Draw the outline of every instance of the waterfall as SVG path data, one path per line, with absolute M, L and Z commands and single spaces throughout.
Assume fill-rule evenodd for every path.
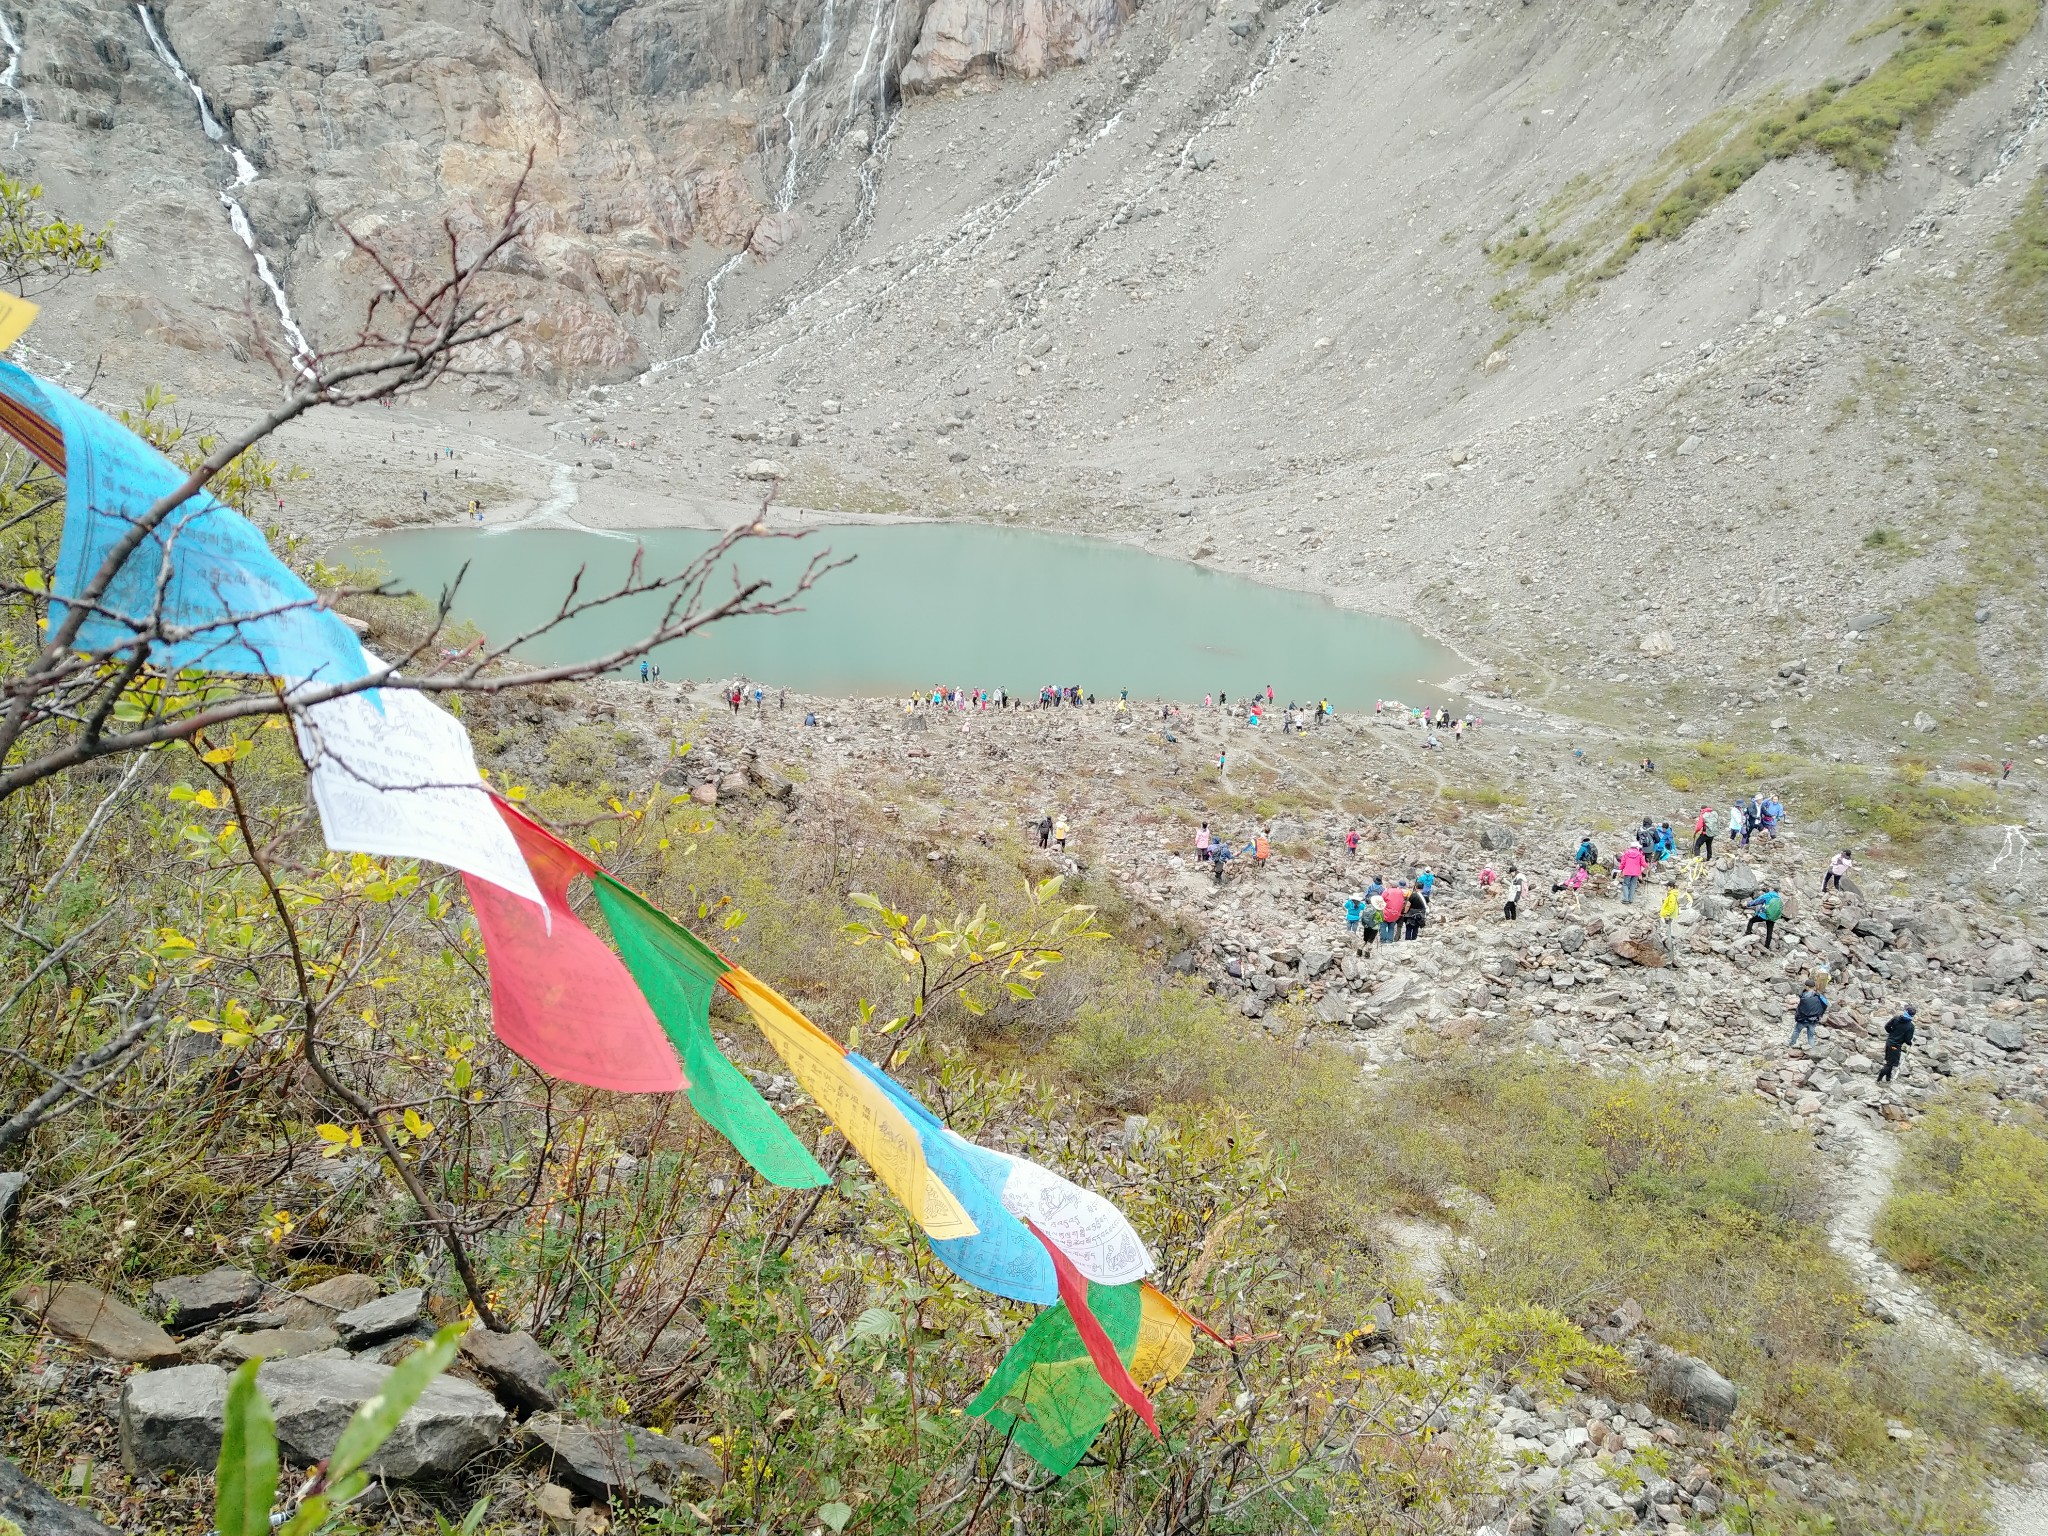
M 32 104 L 19 85 L 23 53 L 22 44 L 5 10 L 0 8 L 0 47 L 5 47 L 7 58 L 4 67 L 0 67 L 0 95 L 15 101 L 21 113 L 22 123 L 12 136 L 10 148 L 18 147 L 22 137 L 33 125 L 35 118 Z
M 779 211 L 786 211 L 793 205 L 797 193 L 800 155 L 800 121 L 802 105 L 815 72 L 825 63 L 833 42 L 834 0 L 824 0 L 820 23 L 820 41 L 816 53 L 800 74 L 784 104 L 782 114 L 787 134 L 788 152 L 782 186 L 777 205 Z
M 159 31 L 147 5 L 138 0 L 135 7 L 154 53 L 194 99 L 205 136 L 226 153 L 235 172 L 230 182 L 219 190 L 219 198 L 228 214 L 232 230 L 252 258 L 258 278 L 271 296 L 282 328 L 294 347 L 293 361 L 302 376 L 309 374 L 316 353 L 295 320 L 287 295 L 256 238 L 245 210 L 234 194 L 258 181 L 257 169 L 212 112 L 202 88 L 190 77 L 172 48 Z
M 743 250 L 731 256 L 707 280 L 705 291 L 705 319 L 694 355 L 703 353 L 713 345 L 718 327 L 718 292 L 724 281 L 740 264 L 745 254 Z

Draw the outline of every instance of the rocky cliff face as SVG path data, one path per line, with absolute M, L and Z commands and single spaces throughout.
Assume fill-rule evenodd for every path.
M 495 286 L 533 322 L 500 345 L 496 362 L 511 373 L 564 384 L 618 378 L 692 346 L 705 319 L 705 281 L 734 251 L 772 260 L 803 227 L 792 205 L 837 154 L 856 166 L 871 158 L 906 86 L 924 90 L 985 75 L 1036 76 L 1092 57 L 1129 15 L 1128 0 L 830 0 L 780 11 L 730 0 L 150 0 L 152 26 L 259 177 L 234 194 L 309 331 L 339 335 L 379 278 L 344 230 L 370 240 L 403 267 L 431 267 L 449 238 L 489 228 L 523 174 L 532 232 Z M 259 339 L 233 309 L 268 318 L 268 295 L 229 276 L 228 230 L 208 206 L 233 169 L 134 5 L 118 0 L 54 0 L 24 16 L 22 88 L 42 119 L 18 147 L 71 208 L 114 218 L 127 255 L 147 255 L 101 294 L 102 306 L 141 320 L 142 336 L 195 351 L 251 352 Z

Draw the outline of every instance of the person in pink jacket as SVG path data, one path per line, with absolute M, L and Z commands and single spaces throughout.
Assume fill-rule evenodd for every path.
M 1632 842 L 1624 847 L 1617 864 L 1617 870 L 1621 880 L 1621 899 L 1626 904 L 1633 904 L 1638 883 L 1646 868 L 1646 857 L 1638 844 Z

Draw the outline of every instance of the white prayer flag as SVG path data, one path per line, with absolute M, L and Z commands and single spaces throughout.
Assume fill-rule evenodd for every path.
M 1155 1267 L 1142 1240 L 1115 1204 L 1030 1160 L 1007 1156 L 1012 1168 L 1000 1195 L 1004 1208 L 1019 1219 L 1028 1219 L 1073 1262 L 1088 1280 L 1103 1285 L 1125 1285 L 1148 1275 Z
M 381 708 L 360 692 L 298 710 L 295 723 L 301 748 L 312 769 L 312 788 L 329 848 L 425 859 L 448 865 L 543 905 L 539 889 L 509 830 L 491 802 L 479 775 L 468 733 L 460 721 L 417 692 L 389 687 L 378 692 Z

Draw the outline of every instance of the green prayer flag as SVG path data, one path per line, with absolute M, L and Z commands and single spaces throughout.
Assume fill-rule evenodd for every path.
M 593 877 L 593 889 L 626 965 L 680 1057 L 689 1083 L 686 1094 L 699 1115 L 725 1138 L 764 1179 L 783 1188 L 810 1188 L 830 1184 L 830 1179 L 806 1147 L 719 1049 L 710 1031 L 709 1006 L 719 976 L 731 968 L 709 946 L 607 874 Z
M 998 1431 L 1012 1433 L 1012 1442 L 1056 1476 L 1069 1472 L 1082 1458 L 1121 1403 L 1093 1364 L 1067 1307 L 1061 1303 L 1041 1313 L 1005 1355 L 995 1373 L 967 1409 L 971 1415 L 987 1419 Z M 1135 1353 L 1143 1308 L 1142 1282 L 1108 1287 L 1090 1282 L 1087 1302 L 1118 1354 L 1128 1364 Z

